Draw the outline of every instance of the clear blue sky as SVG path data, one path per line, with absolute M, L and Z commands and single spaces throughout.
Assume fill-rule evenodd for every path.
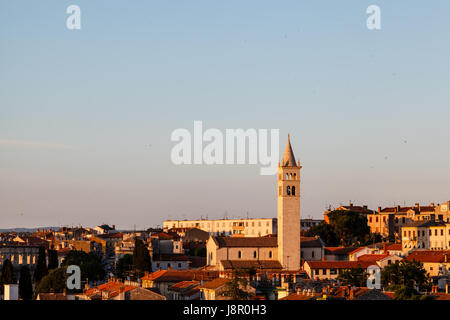
M 171 132 L 180 127 L 192 130 L 193 120 L 202 120 L 206 128 L 280 128 L 280 152 L 284 149 L 286 136 L 290 131 L 295 155 L 302 163 L 302 216 L 321 217 L 326 206 L 352 201 L 372 207 L 419 202 L 441 202 L 450 200 L 450 39 L 450 4 L 449 0 L 417 1 L 298 1 L 224 1 L 122 1 L 52 0 L 40 1 L 0 0 L 0 228 L 75 224 L 94 225 L 105 222 L 124 228 L 155 226 L 167 218 L 221 218 L 226 210 L 229 216 L 276 217 L 276 176 L 259 176 L 259 166 L 175 166 L 170 162 Z M 71 4 L 80 5 L 82 13 L 82 30 L 72 32 L 65 27 L 66 9 Z M 366 27 L 366 9 L 371 3 L 381 6 L 382 31 L 369 31 Z

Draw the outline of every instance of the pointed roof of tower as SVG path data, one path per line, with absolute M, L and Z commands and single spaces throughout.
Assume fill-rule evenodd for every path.
M 281 165 L 284 166 L 296 166 L 296 162 L 292 149 L 290 141 L 290 136 L 288 133 L 288 139 L 284 154 L 283 156 Z

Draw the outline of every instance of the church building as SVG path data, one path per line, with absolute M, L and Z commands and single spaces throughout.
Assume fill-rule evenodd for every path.
M 300 270 L 300 171 L 301 167 L 300 162 L 296 162 L 292 149 L 289 135 L 287 143 L 281 162 L 279 163 L 277 177 L 277 197 L 278 205 L 277 209 L 278 221 L 278 228 L 276 236 L 255 237 L 225 237 L 211 236 L 207 242 L 207 265 L 211 268 L 221 271 L 229 271 L 238 268 L 254 268 L 258 270 L 289 271 L 296 271 Z

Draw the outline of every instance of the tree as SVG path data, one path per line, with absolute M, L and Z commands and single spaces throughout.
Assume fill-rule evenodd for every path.
M 42 278 L 38 285 L 37 285 L 35 294 L 44 293 L 50 293 L 52 289 L 54 293 L 62 293 L 67 286 L 67 267 L 62 267 L 55 269 L 51 270 L 46 276 Z
M 50 270 L 58 268 L 59 262 L 58 264 L 58 260 L 57 251 L 52 248 L 48 250 L 48 270 Z
M 143 276 L 145 272 L 151 272 L 152 268 L 151 265 L 151 261 L 149 252 L 142 240 L 136 238 L 135 243 L 135 247 L 133 253 L 133 263 L 136 273 L 137 277 L 139 277 Z
M 45 248 L 40 246 L 39 251 L 38 258 L 36 268 L 34 274 L 34 278 L 36 283 L 39 283 L 42 278 L 48 274 L 48 270 L 46 260 Z
M 12 284 L 16 283 L 16 281 L 13 270 L 13 266 L 10 260 L 6 259 L 3 263 L 0 279 L 0 290 L 2 294 L 3 292 L 5 283 L 6 284 Z
M 131 271 L 133 267 L 133 256 L 129 254 L 125 255 L 119 259 L 116 265 L 116 276 L 119 278 L 124 279 L 127 272 Z
M 246 272 L 240 269 L 234 269 L 231 281 L 225 284 L 225 289 L 222 293 L 223 296 L 229 297 L 233 300 L 247 300 L 254 295 L 246 290 L 249 283 L 245 276 Z
M 368 275 L 367 274 L 367 270 L 363 269 L 359 264 L 357 268 L 352 268 L 344 271 L 338 275 L 337 279 L 340 280 L 343 285 L 347 285 L 360 287 L 364 287 L 366 284 L 367 279 Z
M 32 280 L 29 267 L 25 265 L 21 267 L 20 271 L 19 288 L 19 295 L 21 299 L 26 300 L 31 300 L 33 295 Z
M 310 237 L 319 236 L 324 242 L 327 246 L 337 246 L 340 244 L 340 240 L 335 231 L 332 225 L 322 222 L 321 224 L 311 227 L 305 234 L 305 236 Z
M 105 272 L 104 267 L 101 260 L 95 253 L 91 252 L 87 253 L 83 251 L 72 250 L 66 257 L 62 265 L 65 266 L 76 265 L 80 267 L 81 271 L 81 278 L 84 280 L 88 279 L 90 281 L 98 281 L 103 280 L 105 276 Z
M 431 286 L 431 280 L 429 276 L 421 263 L 414 260 L 413 261 L 403 260 L 390 265 L 388 265 L 384 268 L 381 273 L 381 281 L 384 286 L 391 286 L 395 285 L 400 286 L 405 286 L 409 288 L 414 289 L 418 288 L 422 291 L 429 290 Z
M 367 218 L 363 215 L 359 213 L 351 211 L 339 210 L 334 210 L 336 211 L 331 211 L 328 215 L 330 223 L 339 239 L 342 245 L 347 246 L 354 244 L 356 242 L 362 242 L 369 233 L 370 235 L 370 229 L 367 223 Z

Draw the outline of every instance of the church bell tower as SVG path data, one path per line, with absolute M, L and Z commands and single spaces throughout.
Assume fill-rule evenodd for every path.
M 300 162 L 296 162 L 290 142 L 289 134 L 287 144 L 281 163 L 279 162 L 277 179 L 278 183 L 278 237 L 278 259 L 285 270 L 300 270 L 300 168 L 301 170 Z

